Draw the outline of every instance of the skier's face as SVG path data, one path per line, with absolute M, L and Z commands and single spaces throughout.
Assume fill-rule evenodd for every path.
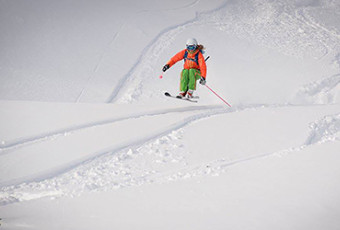
M 189 52 L 194 52 L 196 50 L 197 46 L 195 45 L 187 45 L 187 47 L 186 47 Z

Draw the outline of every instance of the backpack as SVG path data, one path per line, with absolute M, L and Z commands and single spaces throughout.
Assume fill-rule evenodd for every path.
M 190 58 L 186 57 L 188 56 L 188 52 L 186 49 L 184 56 L 184 61 L 185 63 L 187 59 L 193 61 L 198 65 L 199 65 L 198 62 L 198 57 L 199 53 L 203 53 L 202 52 L 200 49 L 199 52 L 196 53 L 195 58 L 195 59 Z

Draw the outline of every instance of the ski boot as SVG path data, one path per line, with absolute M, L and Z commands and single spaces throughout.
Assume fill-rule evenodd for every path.
M 193 93 L 194 91 L 193 90 L 189 90 L 187 93 L 187 98 L 190 99 L 194 98 Z
M 187 93 L 188 92 L 185 92 L 181 91 L 176 97 L 181 99 L 185 97 Z

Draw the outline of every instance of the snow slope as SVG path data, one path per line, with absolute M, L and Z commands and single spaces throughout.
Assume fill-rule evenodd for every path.
M 340 141 L 340 2 L 333 0 L 289 0 L 209 1 L 202 0 L 162 2 L 153 0 L 139 1 L 36 1 L 32 2 L 1 0 L 0 5 L 1 52 L 0 59 L 0 206 L 1 229 L 243 229 L 338 229 L 340 209 L 339 157 Z M 205 87 L 198 85 L 199 104 L 162 97 L 165 91 L 177 93 L 181 64 L 177 64 L 158 79 L 162 67 L 172 55 L 183 48 L 187 37 L 195 37 L 207 47 L 205 56 L 209 55 L 207 83 L 233 106 L 227 107 Z

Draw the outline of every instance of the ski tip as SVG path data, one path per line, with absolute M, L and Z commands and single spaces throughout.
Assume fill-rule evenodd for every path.
M 170 93 L 166 92 L 163 94 L 166 96 L 171 96 Z

